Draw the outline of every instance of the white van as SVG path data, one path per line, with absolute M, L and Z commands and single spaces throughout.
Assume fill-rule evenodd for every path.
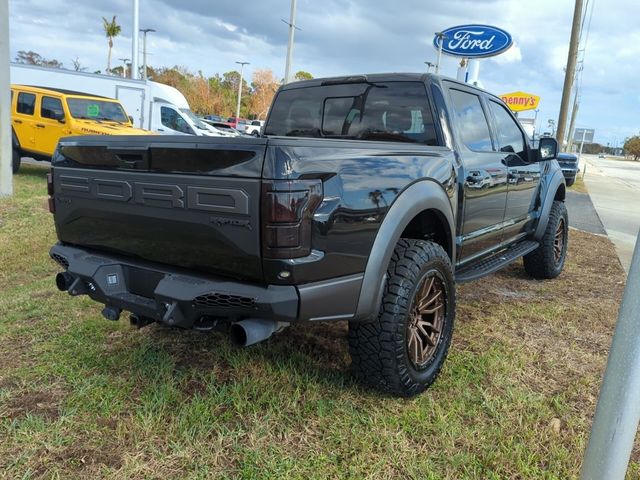
M 206 127 L 190 109 L 186 98 L 176 89 L 170 86 L 148 80 L 136 80 L 108 75 L 97 74 L 11 63 L 10 68 L 10 83 L 69 90 L 118 99 L 132 120 L 134 126 L 164 134 L 186 134 L 212 136 L 219 136 L 216 132 Z

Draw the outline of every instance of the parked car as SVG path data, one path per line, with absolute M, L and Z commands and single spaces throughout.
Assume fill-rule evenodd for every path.
M 247 124 L 249 124 L 247 120 L 235 117 L 229 117 L 227 120 L 227 124 L 233 128 L 241 132 L 244 132 Z
M 11 63 L 9 68 L 12 84 L 36 85 L 52 89 L 59 89 L 81 91 L 90 96 L 112 98 L 119 100 L 127 113 L 131 116 L 133 126 L 167 135 L 181 134 L 208 135 L 208 132 L 192 122 L 192 113 L 185 97 L 176 88 L 149 80 L 139 80 L 124 78 L 117 76 L 73 71 L 60 68 L 48 68 L 30 65 Z
M 576 176 L 579 171 L 578 158 L 576 155 L 568 153 L 559 153 L 557 157 L 558 162 L 560 166 L 566 182 L 566 184 L 568 187 L 572 186 L 575 182 Z
M 175 327 L 228 331 L 236 344 L 249 345 L 265 339 L 292 323 L 345 320 L 349 323 L 348 342 L 355 376 L 378 389 L 406 397 L 423 391 L 435 380 L 444 362 L 452 337 L 456 305 L 455 284 L 479 279 L 523 257 L 524 269 L 534 279 L 556 278 L 563 269 L 568 243 L 568 222 L 563 174 L 556 161 L 557 141 L 541 137 L 538 150 L 531 147 L 520 124 L 500 98 L 467 84 L 429 74 L 379 74 L 311 80 L 284 85 L 278 89 L 261 138 L 121 138 L 90 137 L 60 142 L 48 183 L 58 242 L 49 253 L 62 270 L 55 279 L 59 290 L 86 296 L 104 305 L 103 317 L 115 321 L 125 309 L 136 327 L 158 322 Z M 119 160 L 152 151 L 153 166 L 143 162 L 133 171 Z M 473 188 L 466 180 L 474 170 L 492 173 L 478 175 L 484 188 Z M 108 195 L 97 186 L 110 184 Z
M 242 133 L 230 126 L 226 123 L 212 121 L 203 117 L 202 122 L 221 132 L 226 136 L 230 136 L 235 137 L 242 136 Z
M 260 120 L 253 120 L 246 126 L 245 133 L 255 136 L 260 136 L 261 129 L 264 125 L 265 122 Z
M 223 122 L 226 120 L 222 117 L 217 115 L 205 115 L 203 119 L 208 120 L 216 122 Z
M 148 135 L 149 131 L 135 128 L 120 102 L 116 100 L 67 90 L 20 85 L 11 85 L 12 165 L 14 174 L 19 170 L 22 156 L 28 156 L 40 160 L 50 160 L 53 153 L 61 137 L 75 135 Z

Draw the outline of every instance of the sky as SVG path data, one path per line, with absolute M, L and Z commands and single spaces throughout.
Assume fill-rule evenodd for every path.
M 317 77 L 388 72 L 423 72 L 426 68 L 425 61 L 435 62 L 437 52 L 433 46 L 434 32 L 458 25 L 476 23 L 493 25 L 508 31 L 514 39 L 513 47 L 502 55 L 481 60 L 480 77 L 483 87 L 496 95 L 520 90 L 541 96 L 536 125 L 549 132 L 548 119 L 557 120 L 562 91 L 574 5 L 572 0 L 403 0 L 298 0 L 292 71 L 305 70 Z M 248 61 L 245 71 L 249 76 L 255 68 L 271 68 L 279 79 L 284 77 L 288 27 L 282 20 L 289 20 L 290 0 L 140 0 L 140 28 L 154 28 L 157 32 L 148 36 L 148 63 L 153 66 L 183 66 L 207 76 L 237 69 L 236 61 Z M 640 49 L 640 28 L 637 22 L 640 6 L 637 0 L 584 0 L 593 11 L 588 38 L 584 35 L 580 48 L 584 50 L 583 77 L 577 127 L 595 128 L 595 142 L 613 145 L 640 131 L 640 92 L 638 88 Z M 59 60 L 69 69 L 76 57 L 87 71 L 105 70 L 108 46 L 100 18 L 116 15 L 123 34 L 114 39 L 112 66 L 121 64 L 118 59 L 131 57 L 132 29 L 132 0 L 9 0 L 10 18 L 10 46 L 13 58 L 19 50 L 33 50 L 45 57 Z M 459 59 L 443 56 L 441 74 L 455 78 Z M 523 112 L 521 117 L 532 117 L 535 112 Z

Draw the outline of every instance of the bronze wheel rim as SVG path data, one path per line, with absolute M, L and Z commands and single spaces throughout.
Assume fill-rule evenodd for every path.
M 565 222 L 562 217 L 559 222 L 555 233 L 554 244 L 554 254 L 556 265 L 561 261 L 563 253 L 565 241 Z
M 418 369 L 424 368 L 434 356 L 441 339 L 445 319 L 446 303 L 446 290 L 443 282 L 436 272 L 429 272 L 422 280 L 418 286 L 410 312 L 407 330 L 407 352 L 410 360 L 414 367 Z

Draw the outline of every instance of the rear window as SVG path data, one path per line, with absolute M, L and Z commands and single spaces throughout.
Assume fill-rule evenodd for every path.
M 265 135 L 395 141 L 438 145 L 434 123 L 424 85 L 419 82 L 380 82 L 308 87 L 281 91 L 275 101 L 265 131 Z

